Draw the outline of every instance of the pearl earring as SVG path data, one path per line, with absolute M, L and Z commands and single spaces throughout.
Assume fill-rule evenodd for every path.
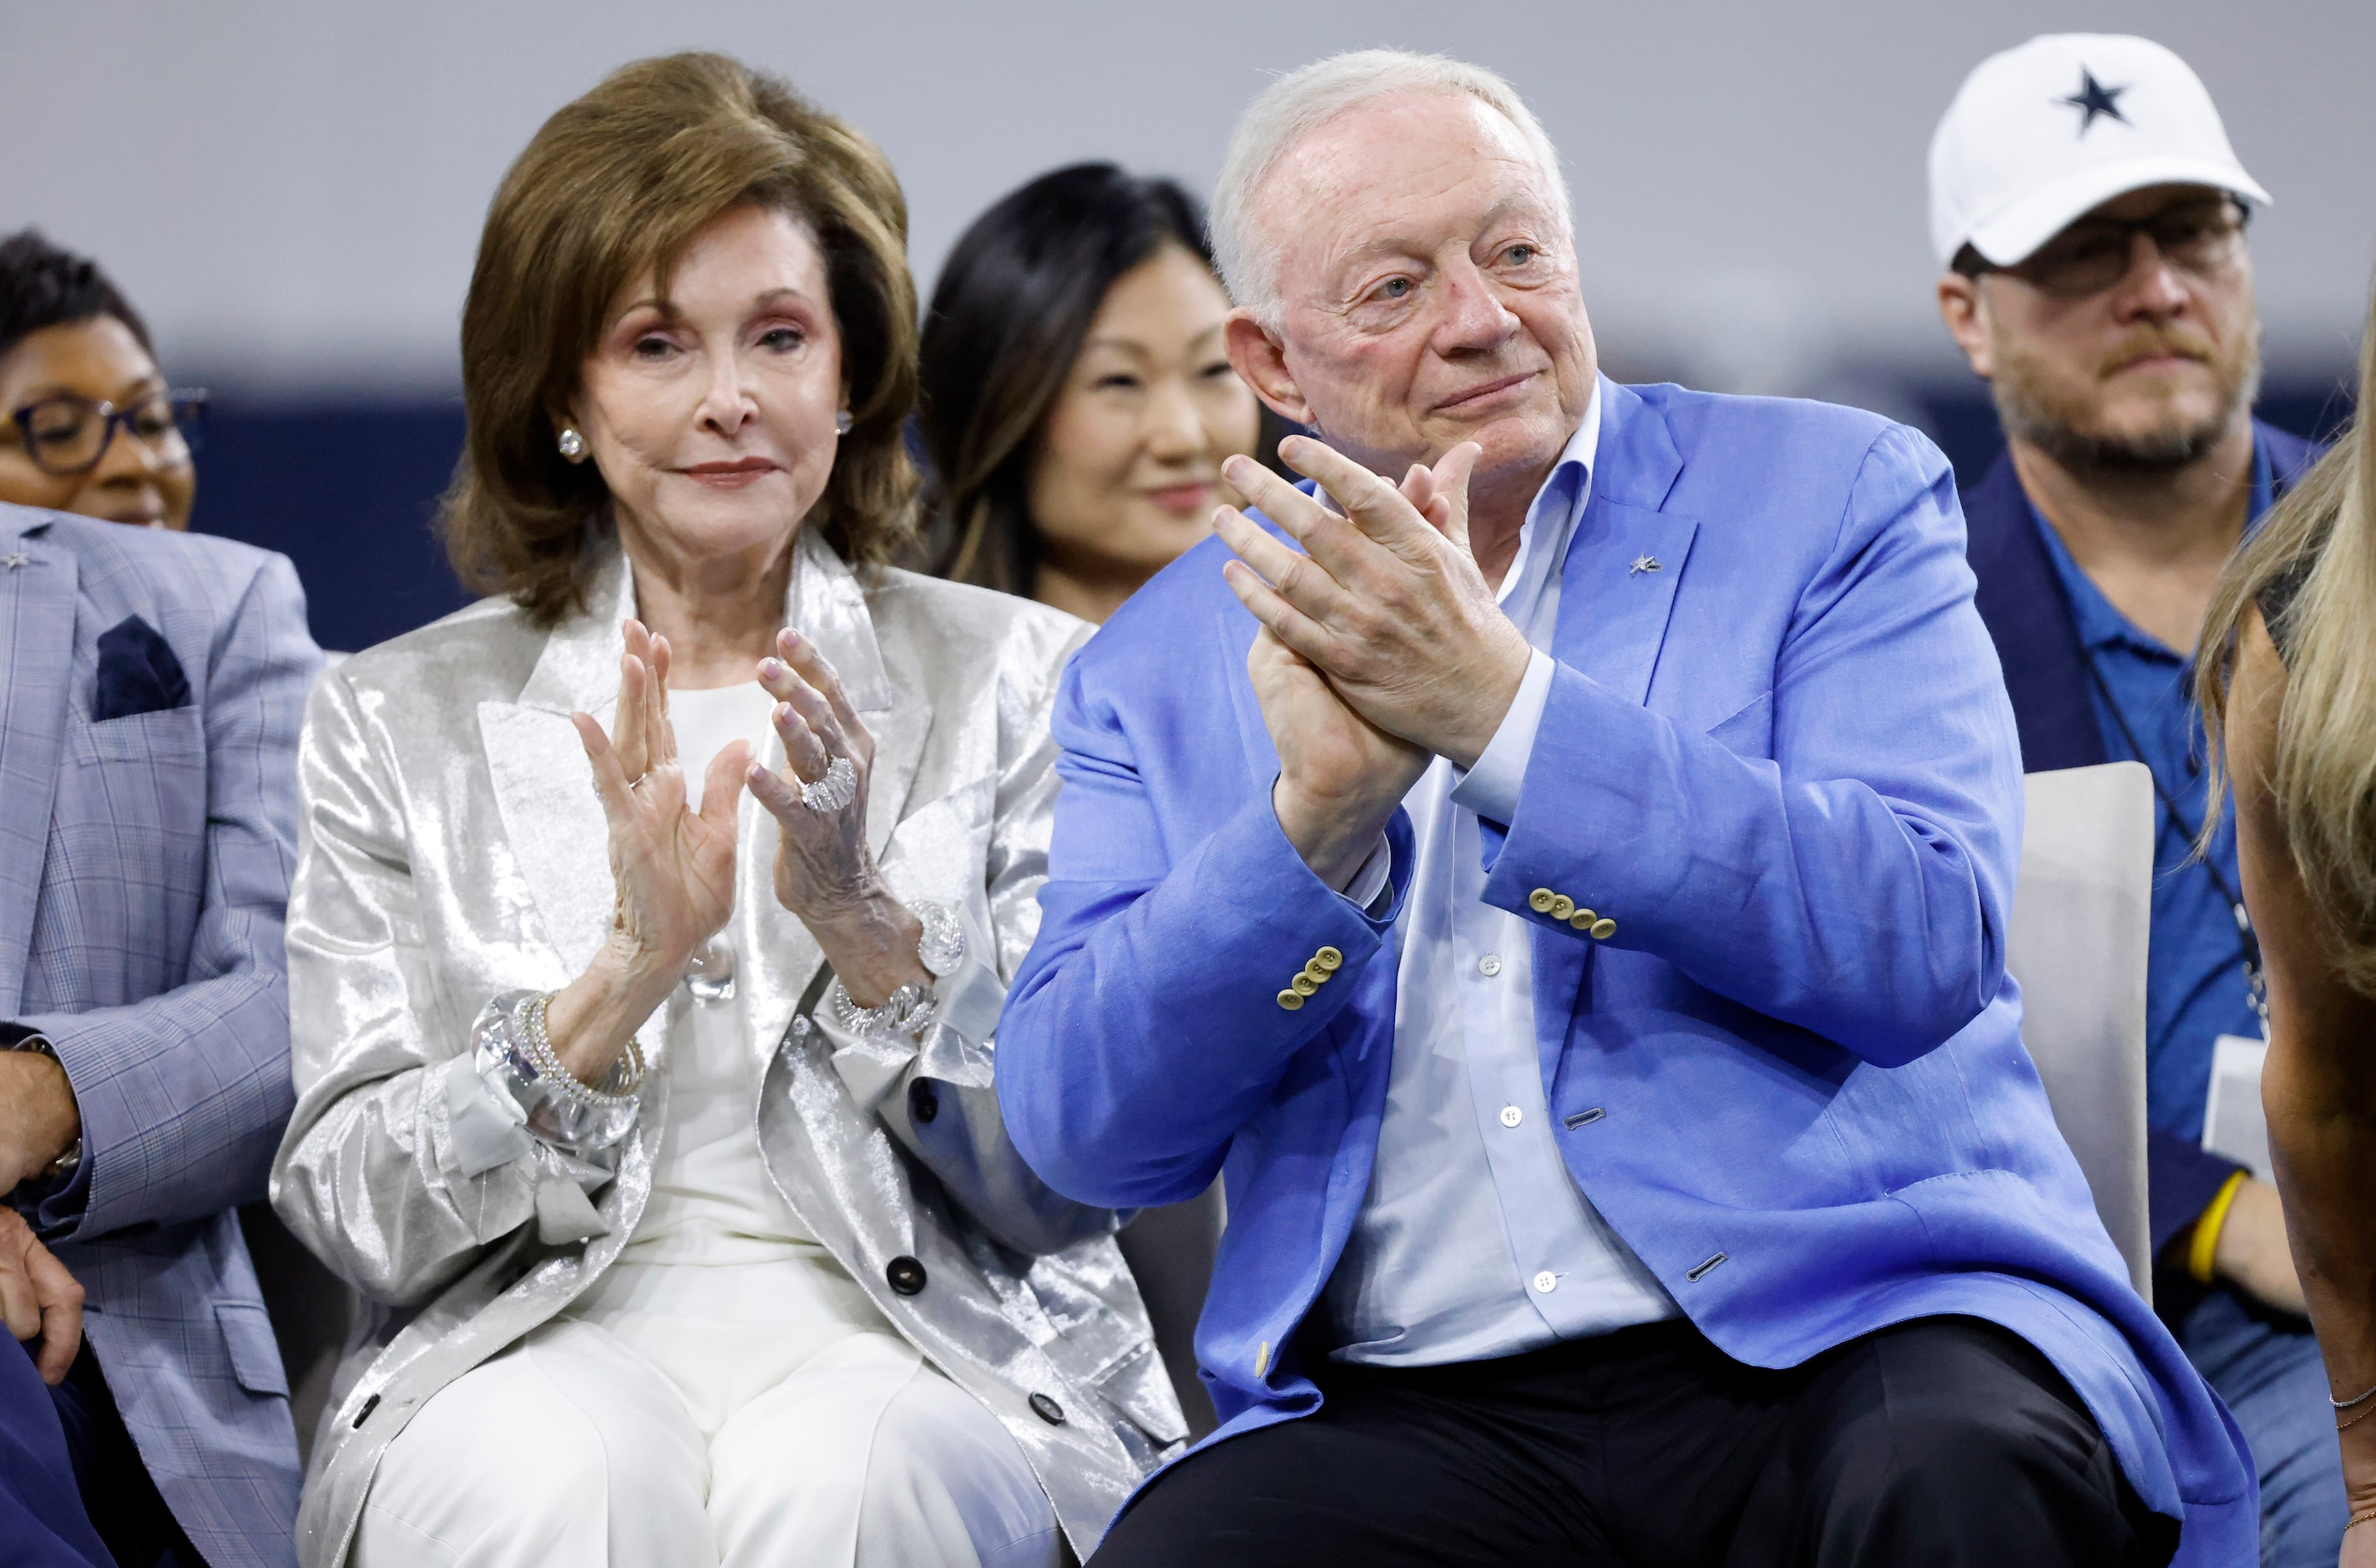
M 587 451 L 587 444 L 583 436 L 573 427 L 564 427 L 559 434 L 557 444 L 560 454 L 566 459 L 574 463 L 583 459 Z
M 835 428 L 838 434 L 845 435 L 852 429 L 854 422 L 850 411 L 846 408 L 838 411 L 835 421 Z

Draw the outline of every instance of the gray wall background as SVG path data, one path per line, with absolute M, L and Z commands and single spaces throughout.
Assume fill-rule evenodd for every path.
M 1922 426 L 1971 481 L 2000 445 L 1992 410 L 1935 321 L 1923 160 L 1935 120 L 1976 62 L 2042 30 L 2143 30 L 2178 49 L 2208 81 L 2242 159 L 2278 200 L 2253 227 L 2269 370 L 2263 414 L 2307 434 L 2342 415 L 2376 246 L 2376 0 L 1933 3 L 1918 0 L 1191 0 L 1191 4 L 1071 0 L 0 0 L 0 232 L 30 221 L 103 261 L 151 321 L 170 376 L 213 390 L 194 526 L 289 553 L 305 584 L 316 638 L 350 649 L 403 632 L 464 602 L 429 526 L 463 437 L 455 338 L 483 210 L 503 171 L 546 115 L 627 59 L 685 47 L 721 49 L 778 71 L 881 141 L 911 198 L 913 262 L 926 291 L 961 228 L 1001 193 L 1058 163 L 1100 157 L 1207 187 L 1235 114 L 1269 77 L 1336 50 L 1384 43 L 1463 55 L 1510 76 L 1561 145 L 1576 197 L 1586 291 L 1612 374 L 1859 403 Z
M 153 320 L 174 374 L 258 394 L 442 395 L 453 386 L 456 320 L 486 200 L 504 168 L 545 115 L 623 60 L 684 46 L 723 49 L 778 70 L 876 137 L 897 164 L 913 205 L 913 259 L 925 285 L 970 216 L 1019 180 L 1069 160 L 1102 156 L 1207 186 L 1234 113 L 1270 74 L 1340 48 L 1385 43 L 1455 53 L 1503 71 L 1533 103 L 1562 149 L 1577 196 L 1587 294 L 1611 363 L 1737 388 L 1833 391 L 1958 374 L 1931 312 L 1922 160 L 1930 129 L 1964 72 L 1987 53 L 2048 30 L 2144 30 L 2178 49 L 2208 81 L 2242 159 L 2278 198 L 2253 231 L 2273 366 L 2346 367 L 2356 344 L 2376 233 L 2376 6 L 2367 0 L 1948 5 L 1859 0 L 1417 3 L 1405 0 L 1201 0 L 1194 4 L 579 0 L 574 4 L 312 1 L 0 0 L 0 227 L 30 220 L 105 260 Z

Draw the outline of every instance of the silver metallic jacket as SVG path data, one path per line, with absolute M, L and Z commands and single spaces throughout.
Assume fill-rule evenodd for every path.
M 590 1162 L 534 1142 L 517 1158 L 469 1175 L 447 1113 L 446 1082 L 482 1006 L 508 990 L 559 988 L 588 964 L 614 908 L 604 822 L 569 711 L 608 719 L 615 701 L 621 620 L 634 610 L 630 575 L 613 542 L 589 585 L 589 612 L 541 633 L 506 601 L 489 600 L 348 660 L 315 687 L 301 747 L 301 858 L 287 929 L 297 1109 L 273 1170 L 272 1201 L 293 1230 L 367 1298 L 317 1438 L 298 1529 L 302 1559 L 320 1568 L 343 1562 L 380 1454 L 426 1398 L 561 1312 L 609 1265 L 637 1226 L 668 1113 L 666 1073 L 650 1074 L 629 1136 Z M 737 959 L 748 1017 L 772 1048 L 756 1110 L 763 1161 L 795 1214 L 924 1355 L 999 1417 L 1032 1464 L 1075 1550 L 1086 1559 L 1135 1482 L 1186 1435 L 1137 1292 L 1112 1239 L 1116 1216 L 1060 1198 L 1026 1169 L 1004 1132 L 992 1083 L 992 1042 L 936 1026 L 917 1048 L 836 1046 L 822 1029 L 791 1029 L 795 1007 L 824 963 L 810 934 L 772 896 L 773 820 L 744 798 L 734 929 L 753 936 Z M 1056 784 L 1047 718 L 1062 665 L 1088 628 L 1027 601 L 887 569 L 859 576 L 804 532 L 785 619 L 825 651 L 876 740 L 867 831 L 884 874 L 903 898 L 945 901 L 993 941 L 1000 977 L 1011 978 L 1036 933 Z M 663 1063 L 667 1007 L 637 1037 L 649 1059 Z

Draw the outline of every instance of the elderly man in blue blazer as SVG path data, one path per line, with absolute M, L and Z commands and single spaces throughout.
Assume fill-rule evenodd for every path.
M 300 1469 L 283 1371 L 233 1206 L 263 1197 L 270 1160 L 291 1107 L 282 928 L 295 837 L 294 752 L 303 697 L 320 661 L 288 561 L 229 541 L 0 505 L 0 1185 L 85 1292 L 84 1348 L 53 1393 L 77 1481 L 101 1536 L 119 1561 L 219 1567 L 291 1564 Z
M 1575 1562 L 1729 1565 L 2238 1563 L 2253 1553 L 2254 1483 L 2233 1424 L 2129 1283 L 2019 1041 L 2020 996 L 2002 966 L 2022 800 L 2014 726 L 1973 594 L 1949 471 L 1919 434 L 1843 409 L 1622 386 L 1598 377 L 1557 155 L 1505 82 L 1452 61 L 1374 52 L 1329 59 L 1276 83 L 1246 112 L 1223 168 L 1213 222 L 1233 294 L 1230 358 L 1273 408 L 1322 434 L 1282 448 L 1317 492 L 1233 464 L 1230 480 L 1257 505 L 1150 584 L 1074 660 L 1057 710 L 1064 777 L 1038 944 L 1009 995 L 997 1083 L 1016 1143 L 1057 1189 L 1119 1206 L 1179 1201 L 1225 1173 L 1230 1219 L 1196 1344 L 1222 1429 L 1139 1492 L 1097 1555 L 1115 1564 Z

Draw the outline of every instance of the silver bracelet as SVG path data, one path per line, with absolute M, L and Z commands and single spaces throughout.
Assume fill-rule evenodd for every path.
M 554 992 L 541 992 L 530 995 L 517 1011 L 525 1047 L 533 1068 L 564 1096 L 592 1107 L 609 1109 L 636 1098 L 645 1078 L 645 1063 L 637 1041 L 631 1035 L 622 1054 L 614 1062 L 599 1087 L 588 1085 L 562 1063 L 552 1048 L 546 1026 L 547 1012 Z
M 639 1048 L 632 1039 L 597 1088 L 586 1085 L 567 1071 L 551 1047 L 545 1017 L 552 992 L 514 992 L 496 996 L 481 1012 L 472 1028 L 474 1066 L 481 1079 L 517 1106 L 529 1134 L 559 1148 L 589 1155 L 621 1142 L 638 1119 L 645 1063 Z
M 826 1001 L 840 1028 L 863 1039 L 883 1039 L 897 1035 L 918 1036 L 930 1025 L 937 1008 L 937 999 L 929 988 L 912 981 L 902 984 L 883 1003 L 873 1007 L 861 1007 L 850 996 L 838 977 L 827 991 Z
M 2336 1410 L 2352 1408 L 2376 1396 L 2376 1386 L 2372 1386 L 2361 1394 L 2348 1400 L 2335 1400 L 2330 1395 L 2330 1404 Z

